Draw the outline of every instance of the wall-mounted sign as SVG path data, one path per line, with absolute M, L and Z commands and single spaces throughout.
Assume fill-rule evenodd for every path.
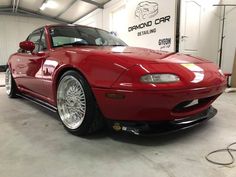
M 163 0 L 127 0 L 127 6 L 128 25 L 127 34 L 129 45 L 133 46 L 150 48 L 158 50 L 171 51 L 175 51 L 176 22 L 176 0 L 167 0 L 169 1 Z

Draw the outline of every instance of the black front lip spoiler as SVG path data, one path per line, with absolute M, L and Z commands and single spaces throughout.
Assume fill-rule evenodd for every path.
M 110 126 L 116 131 L 126 132 L 137 135 L 152 135 L 173 132 L 189 128 L 200 124 L 212 118 L 217 114 L 217 110 L 211 106 L 206 110 L 198 114 L 193 116 L 180 119 L 173 120 L 171 121 L 151 122 L 143 122 L 115 121 L 108 121 L 109 125 Z

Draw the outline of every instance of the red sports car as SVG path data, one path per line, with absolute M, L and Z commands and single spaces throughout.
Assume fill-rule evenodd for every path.
M 211 105 L 216 98 L 223 92 L 226 86 L 225 77 L 215 64 L 204 59 L 182 54 L 158 51 L 142 48 L 128 47 L 123 41 L 103 30 L 84 26 L 72 25 L 49 25 L 38 29 L 31 33 L 26 40 L 20 43 L 18 52 L 10 56 L 6 73 L 6 91 L 9 97 L 21 96 L 58 113 L 63 124 L 69 132 L 79 135 L 85 135 L 99 129 L 105 122 L 116 131 L 124 131 L 136 134 L 158 133 L 191 127 L 211 118 L 216 114 L 216 110 Z

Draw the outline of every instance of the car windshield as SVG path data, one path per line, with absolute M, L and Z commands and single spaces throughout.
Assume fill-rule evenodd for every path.
M 95 28 L 88 27 L 84 26 L 60 26 L 56 27 L 51 27 L 50 29 L 50 33 L 52 41 L 52 46 L 55 47 L 60 47 L 68 45 L 83 45 L 102 46 L 126 46 L 126 45 L 123 41 L 116 37 L 110 34 L 109 32 Z

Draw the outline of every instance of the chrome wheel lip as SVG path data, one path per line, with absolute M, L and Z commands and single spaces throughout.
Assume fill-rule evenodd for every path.
M 7 95 L 10 95 L 12 86 L 12 81 L 11 72 L 9 68 L 8 68 L 5 73 L 5 86 Z
M 86 99 L 85 92 L 81 84 L 78 79 L 77 79 L 73 76 L 69 75 L 62 78 L 64 79 L 61 80 L 57 90 L 57 107 L 59 115 L 62 121 L 66 127 L 73 130 L 79 128 L 84 120 L 86 112 Z

